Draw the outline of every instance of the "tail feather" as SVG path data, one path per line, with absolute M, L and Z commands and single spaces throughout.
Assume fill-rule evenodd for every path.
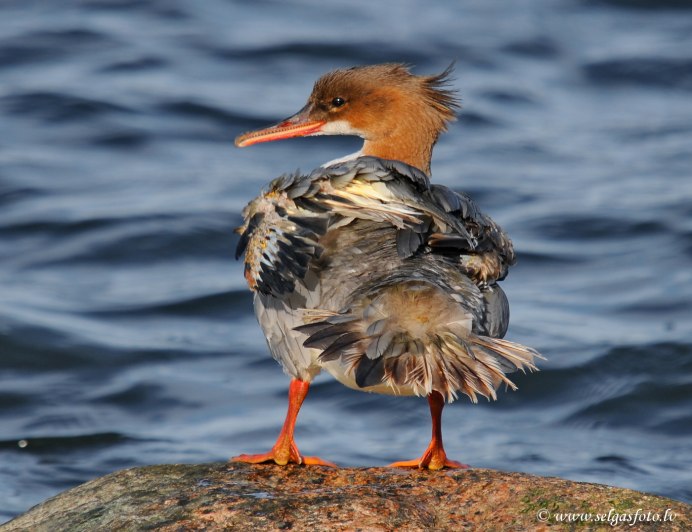
M 464 393 L 475 403 L 481 395 L 491 400 L 497 398 L 496 390 L 503 384 L 512 389 L 518 388 L 506 375 L 519 369 L 523 372 L 537 370 L 535 359 L 543 357 L 534 349 L 502 339 L 478 335 L 471 332 L 471 319 L 463 313 L 455 302 L 446 312 L 427 311 L 425 315 L 418 314 L 410 305 L 404 319 L 399 304 L 399 314 L 394 314 L 379 298 L 374 298 L 365 305 L 354 307 L 343 313 L 313 310 L 306 317 L 307 324 L 296 329 L 307 335 L 304 346 L 323 350 L 318 359 L 323 362 L 340 360 L 346 372 L 350 373 L 358 386 L 364 388 L 385 384 L 395 393 L 403 387 L 418 395 L 427 395 L 434 390 L 443 394 L 450 403 Z M 400 297 L 421 297 L 421 291 L 410 290 Z

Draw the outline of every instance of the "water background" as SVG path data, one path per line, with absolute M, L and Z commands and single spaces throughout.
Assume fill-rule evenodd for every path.
M 503 285 L 512 305 L 509 339 L 535 346 L 549 358 L 538 375 L 516 376 L 519 392 L 501 394 L 499 402 L 473 405 L 463 399 L 444 411 L 445 444 L 451 457 L 478 466 L 630 487 L 692 502 L 692 4 L 681 0 L 389 1 L 352 0 L 336 4 L 317 1 L 144 0 L 3 1 L 0 5 L 0 522 L 69 487 L 122 468 L 147 464 L 225 460 L 234 453 L 267 451 L 282 424 L 288 380 L 268 354 L 234 250 L 241 209 L 272 177 L 297 168 L 307 170 L 359 148 L 358 140 L 347 138 L 299 139 L 238 150 L 231 143 L 236 134 L 285 117 L 302 107 L 316 77 L 335 67 L 391 61 L 411 62 L 418 73 L 436 73 L 456 59 L 456 82 L 466 108 L 436 147 L 433 180 L 468 193 L 512 235 L 520 260 Z M 297 441 L 304 454 L 316 454 L 345 466 L 373 466 L 420 455 L 430 436 L 426 401 L 358 394 L 323 376 L 317 379 L 298 421 Z

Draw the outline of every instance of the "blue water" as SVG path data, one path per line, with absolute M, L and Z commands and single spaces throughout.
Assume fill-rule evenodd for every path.
M 422 2 L 353 0 L 329 4 L 318 1 L 143 0 L 7 1 L 0 3 L 0 522 L 64 489 L 117 469 L 145 464 L 223 460 L 237 453 L 265 451 L 273 442 L 284 416 L 287 379 L 268 354 L 234 250 L 241 209 L 273 176 L 299 168 L 306 170 L 359 148 L 355 138 L 312 138 L 235 150 L 233 136 L 291 114 L 302 106 L 316 77 L 334 67 L 407 60 L 420 73 L 435 73 L 456 59 L 456 82 L 465 106 L 459 120 L 436 146 L 433 180 L 469 193 L 513 236 L 520 260 L 504 284 L 513 311 L 508 338 L 536 347 L 549 358 L 538 375 L 516 376 L 519 392 L 501 394 L 498 403 L 473 405 L 463 400 L 444 410 L 445 444 L 451 457 L 473 465 L 630 487 L 692 502 L 692 3 L 680 1 L 610 0 Z M 349 466 L 370 466 L 418 456 L 428 442 L 429 425 L 426 401 L 375 396 L 348 390 L 324 375 L 313 388 L 299 419 L 297 440 L 301 450 Z

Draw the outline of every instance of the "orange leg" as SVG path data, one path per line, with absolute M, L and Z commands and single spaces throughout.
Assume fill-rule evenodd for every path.
M 284 424 L 275 444 L 269 452 L 261 454 L 244 454 L 231 458 L 231 461 L 250 463 L 255 464 L 272 461 L 279 465 L 285 465 L 291 462 L 297 464 L 338 467 L 334 464 L 316 457 L 307 457 L 301 455 L 294 441 L 294 429 L 298 413 L 309 390 L 309 383 L 298 379 L 292 379 L 289 389 L 288 404 L 288 409 Z
M 427 396 L 430 407 L 432 422 L 432 436 L 430 444 L 422 456 L 418 459 L 407 461 L 401 461 L 390 464 L 390 467 L 409 467 L 426 468 L 432 470 L 439 470 L 445 468 L 468 468 L 469 466 L 456 461 L 448 460 L 445 453 L 442 440 L 441 421 L 441 417 L 444 404 L 443 396 L 438 392 L 434 391 Z

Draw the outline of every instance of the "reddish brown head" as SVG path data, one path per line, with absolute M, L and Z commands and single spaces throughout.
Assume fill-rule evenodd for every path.
M 403 161 L 429 173 L 432 149 L 441 132 L 446 130 L 447 123 L 455 118 L 455 110 L 460 106 L 453 91 L 446 88 L 452 68 L 434 76 L 414 76 L 404 64 L 383 64 L 332 71 L 316 82 L 306 105 L 296 114 L 273 126 L 241 135 L 234 142 L 240 147 L 259 143 L 301 136 L 326 135 L 356 135 L 365 139 L 362 154 Z

